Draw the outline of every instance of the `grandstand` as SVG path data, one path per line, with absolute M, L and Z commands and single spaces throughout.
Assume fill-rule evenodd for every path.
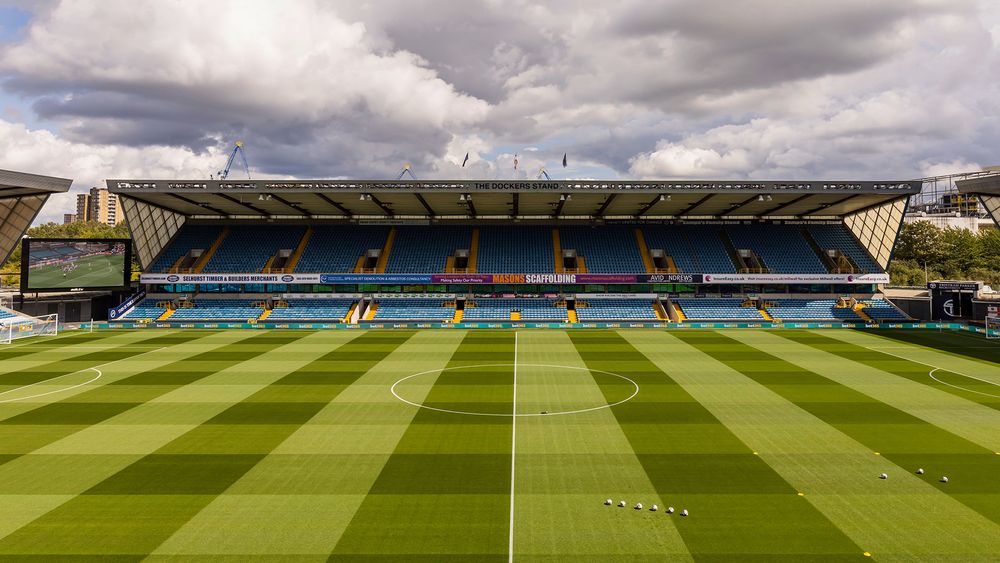
M 856 323 L 900 320 L 907 317 L 879 296 L 907 200 L 921 188 L 918 182 L 752 182 L 466 181 L 200 181 L 108 180 L 108 188 L 120 197 L 143 269 L 141 280 L 148 297 L 117 317 L 124 322 L 185 323 L 211 320 L 256 324 L 310 322 L 364 324 L 419 322 L 473 325 L 478 322 L 577 323 L 626 322 L 643 324 L 714 321 L 760 322 L 811 321 Z

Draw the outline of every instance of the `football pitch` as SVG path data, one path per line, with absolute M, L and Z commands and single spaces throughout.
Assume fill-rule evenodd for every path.
M 968 334 L 925 331 L 785 330 L 268 331 L 156 330 L 62 333 L 0 348 L 0 560 L 57 560 L 74 556 L 125 560 L 342 561 L 759 561 L 906 560 L 997 561 L 1000 549 L 1000 344 Z
M 76 261 L 76 268 L 69 272 L 63 273 L 62 268 L 63 264 L 57 263 L 29 270 L 29 286 L 39 288 L 111 287 L 122 286 L 124 255 L 117 255 L 99 255 L 89 256 Z

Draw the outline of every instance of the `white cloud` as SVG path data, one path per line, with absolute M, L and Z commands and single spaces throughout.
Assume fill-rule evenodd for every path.
M 913 177 L 941 164 L 992 163 L 1000 132 L 1000 7 L 990 0 L 846 0 L 836 3 L 805 3 L 795 0 L 739 0 L 713 6 L 691 0 L 601 2 L 596 0 L 454 2 L 426 0 L 416 9 L 407 0 L 273 3 L 265 0 L 142 2 L 115 0 L 93 3 L 67 0 L 45 4 L 20 42 L 0 49 L 0 67 L 8 94 L 22 96 L 51 131 L 13 132 L 23 145 L 6 160 L 17 163 L 21 154 L 65 155 L 60 158 L 27 158 L 30 171 L 68 175 L 82 180 L 109 175 L 205 175 L 219 168 L 233 139 L 245 139 L 251 165 L 267 174 L 304 177 L 392 177 L 409 161 L 418 177 L 529 177 L 567 152 L 571 161 L 602 177 Z M 524 147 L 518 172 L 497 147 Z M 6 127 L 23 118 L 8 110 Z

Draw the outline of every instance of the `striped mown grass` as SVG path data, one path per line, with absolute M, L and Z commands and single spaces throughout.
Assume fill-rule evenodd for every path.
M 1000 345 L 957 333 L 829 330 L 636 331 L 156 331 L 71 333 L 0 348 L 0 560 L 89 558 L 120 560 L 463 561 L 658 560 L 742 561 L 905 560 L 991 561 L 1000 549 Z M 626 500 L 628 508 L 605 506 L 604 499 Z

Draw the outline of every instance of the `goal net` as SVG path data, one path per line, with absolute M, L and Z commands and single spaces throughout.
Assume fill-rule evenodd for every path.
M 991 316 L 986 318 L 986 337 L 989 339 L 1000 340 L 1000 316 Z
M 14 341 L 35 336 L 54 336 L 58 334 L 59 326 L 57 313 L 38 317 L 22 316 L 0 319 L 0 344 L 9 344 Z

